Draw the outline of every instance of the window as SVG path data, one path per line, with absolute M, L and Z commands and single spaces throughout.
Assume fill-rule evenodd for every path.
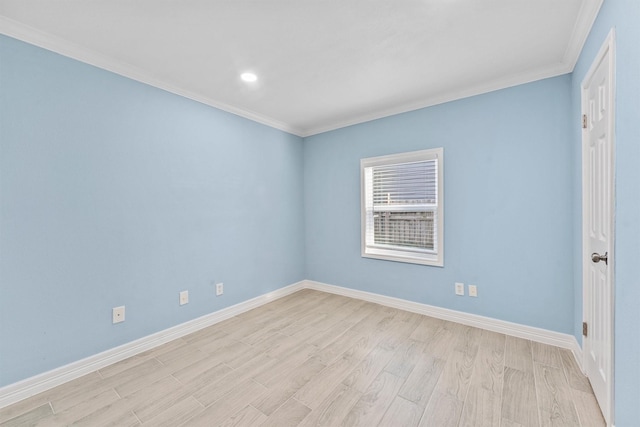
M 443 172 L 443 148 L 434 149 L 363 159 L 361 161 L 361 172 L 362 256 L 381 259 L 438 266 L 443 266 Z

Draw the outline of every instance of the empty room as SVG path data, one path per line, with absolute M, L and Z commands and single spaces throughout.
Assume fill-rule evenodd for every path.
M 488 426 L 640 426 L 640 13 L 638 0 L 414 0 L 408 1 L 0 0 L 0 426 Z

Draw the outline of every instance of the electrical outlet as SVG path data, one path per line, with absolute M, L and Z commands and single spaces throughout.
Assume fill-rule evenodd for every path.
M 457 283 L 456 281 L 455 286 L 455 294 L 461 296 L 465 296 L 464 285 L 463 283 Z
M 118 307 L 114 307 L 112 310 L 112 323 L 114 324 L 122 322 L 126 321 L 125 320 L 125 306 L 120 306 Z
M 216 286 L 216 296 L 224 295 L 223 294 L 224 292 L 223 283 L 217 283 Z
M 188 303 L 189 301 L 189 297 L 188 292 L 186 289 L 185 291 L 181 291 L 179 294 L 179 301 L 180 305 L 184 305 Z
M 477 297 L 477 286 L 475 285 L 469 285 L 468 293 L 470 297 Z

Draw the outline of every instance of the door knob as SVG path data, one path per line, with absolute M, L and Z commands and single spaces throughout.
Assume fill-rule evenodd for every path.
M 608 266 L 608 252 L 605 252 L 604 256 L 597 253 L 592 253 L 591 258 L 592 262 L 597 263 L 601 261 L 604 261 Z

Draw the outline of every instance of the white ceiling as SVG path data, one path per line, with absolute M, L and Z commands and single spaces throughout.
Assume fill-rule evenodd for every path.
M 301 136 L 308 135 L 522 83 L 571 72 L 603 0 L 0 0 L 0 32 L 100 67 Z M 249 69 L 258 75 L 258 82 L 247 85 L 238 76 Z

